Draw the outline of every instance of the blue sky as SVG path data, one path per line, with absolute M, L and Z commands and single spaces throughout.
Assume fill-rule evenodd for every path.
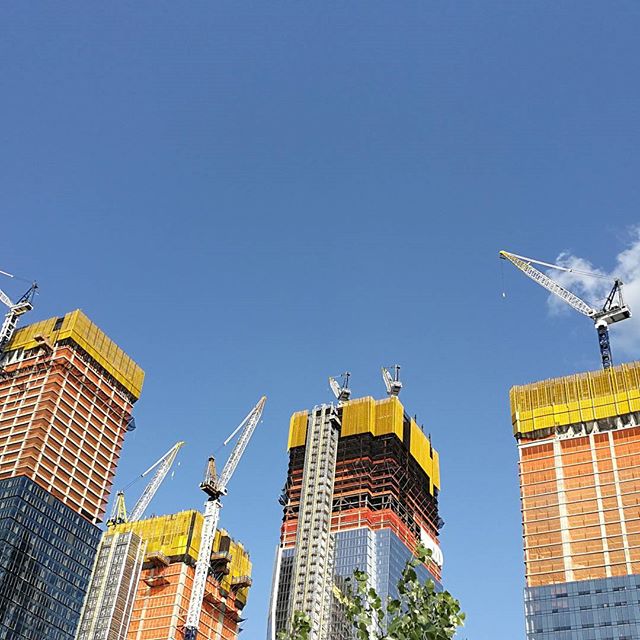
M 509 386 L 599 366 L 596 339 L 589 321 L 573 313 L 557 314 L 547 303 L 545 293 L 496 256 L 501 248 L 551 261 L 565 250 L 611 272 L 619 254 L 637 241 L 640 149 L 640 6 L 630 2 L 221 2 L 141 2 L 4 3 L 0 11 L 0 199 L 3 241 L 0 268 L 41 282 L 33 321 L 80 307 L 143 366 L 148 376 L 136 411 L 138 430 L 127 437 L 116 484 L 125 485 L 178 439 L 187 440 L 176 475 L 160 489 L 152 509 L 156 514 L 201 507 L 205 497 L 197 488 L 207 458 L 264 392 L 269 398 L 264 418 L 234 478 L 222 514 L 222 524 L 252 552 L 255 583 L 246 612 L 245 640 L 264 639 L 269 586 L 281 515 L 277 499 L 286 475 L 286 438 L 290 413 L 330 399 L 326 377 L 350 369 L 354 395 L 384 395 L 378 367 L 400 362 L 404 381 L 403 402 L 424 424 L 441 454 L 445 582 L 468 614 L 468 640 L 523 638 L 523 569 L 515 444 L 510 433 Z M 636 358 L 638 325 L 631 319 L 618 349 L 613 330 L 614 359 Z M 17 296 L 25 284 L 4 279 L 1 286 Z

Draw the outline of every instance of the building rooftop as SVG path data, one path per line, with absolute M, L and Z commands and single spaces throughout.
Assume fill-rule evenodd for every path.
M 513 429 L 514 435 L 519 436 L 563 426 L 595 421 L 640 411 L 640 362 L 630 362 L 606 369 L 575 374 L 513 387 L 510 391 L 510 399 Z
M 430 491 L 434 493 L 434 487 L 440 490 L 440 478 L 439 455 L 415 420 L 407 415 L 401 402 L 397 397 L 391 397 L 380 400 L 369 396 L 342 403 L 342 419 L 341 438 L 357 434 L 370 433 L 375 436 L 395 434 L 401 442 L 409 442 L 410 453 L 431 480 Z M 294 413 L 290 422 L 288 449 L 304 445 L 306 441 L 308 411 L 304 410 Z M 405 426 L 409 428 L 405 435 Z
M 79 308 L 60 318 L 55 317 L 28 325 L 16 331 L 5 350 L 10 351 L 35 348 L 41 345 L 42 338 L 54 345 L 66 340 L 71 340 L 81 348 L 133 395 L 137 399 L 140 395 L 144 379 L 144 370 L 86 316 Z

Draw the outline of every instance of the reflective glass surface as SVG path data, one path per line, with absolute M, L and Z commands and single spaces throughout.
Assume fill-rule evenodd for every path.
M 59 501 L 26 477 L 17 477 L 0 481 L 0 640 L 73 640 L 75 631 L 101 533 L 99 529 Z
M 525 605 L 527 640 L 637 640 L 640 636 L 640 575 L 625 576 L 558 584 L 539 587 L 525 588 Z

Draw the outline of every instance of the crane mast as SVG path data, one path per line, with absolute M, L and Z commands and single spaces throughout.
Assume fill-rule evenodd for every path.
M 615 278 L 613 287 L 601 309 L 599 310 L 592 307 L 570 291 L 531 265 L 538 264 L 566 272 L 578 273 L 582 275 L 603 278 L 602 274 L 596 274 L 569 268 L 514 254 L 504 251 L 500 251 L 500 257 L 510 262 L 531 279 L 558 297 L 577 311 L 593 320 L 597 333 L 603 368 L 608 369 L 613 365 L 609 337 L 608 326 L 631 317 L 631 312 L 629 308 L 624 302 L 622 292 L 622 280 Z
M 185 640 L 196 640 L 200 616 L 210 565 L 212 548 L 222 505 L 219 499 L 227 494 L 227 486 L 260 420 L 266 400 L 264 395 L 251 411 L 225 442 L 225 445 L 236 433 L 240 432 L 239 438 L 220 475 L 217 475 L 214 458 L 210 457 L 208 461 L 205 477 L 200 487 L 209 497 L 205 504 L 204 519 L 200 544 L 193 584 L 185 626 Z

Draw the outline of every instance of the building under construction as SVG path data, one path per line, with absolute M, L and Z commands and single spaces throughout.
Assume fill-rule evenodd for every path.
M 3 345 L 0 367 L 0 587 L 0 640 L 72 640 L 83 600 L 100 535 L 97 525 L 103 518 L 126 429 L 131 425 L 131 410 L 140 393 L 144 375 L 141 368 L 80 311 L 30 325 L 16 331 Z
M 527 640 L 628 640 L 640 638 L 640 361 L 602 370 L 563 377 L 512 388 L 510 395 L 513 429 L 518 444 L 526 577 L 525 600 Z
M 141 572 L 146 546 L 146 542 L 133 532 L 121 533 L 106 532 L 101 539 L 80 619 L 75 640 L 125 640 L 128 630 L 133 602 Z M 150 467 L 140 475 L 141 479 L 155 470 L 151 480 L 146 486 L 131 512 L 127 511 L 124 491 L 118 491 L 112 513 L 107 523 L 108 527 L 140 520 L 167 474 L 184 442 L 179 441 L 166 453 Z
M 106 532 L 96 560 L 91 586 L 77 637 L 84 640 L 182 640 L 184 632 L 203 526 L 203 515 L 195 510 L 115 525 Z M 242 611 L 246 603 L 251 580 L 251 562 L 242 545 L 232 540 L 224 530 L 217 530 L 214 541 L 210 569 L 200 613 L 198 637 L 204 640 L 236 640 Z M 104 570 L 113 565 L 112 557 L 119 554 L 127 560 L 115 563 L 121 569 L 118 576 Z M 113 600 L 111 590 L 117 586 L 120 590 L 120 597 Z
M 322 405 L 292 414 L 288 443 L 289 457 L 288 475 L 281 500 L 284 514 L 274 573 L 268 634 L 270 639 L 288 626 L 294 611 L 305 611 L 312 620 L 311 640 L 334 640 L 353 638 L 332 595 L 335 584 L 339 585 L 357 569 L 366 571 L 380 596 L 396 595 L 395 586 L 405 564 L 420 541 L 433 550 L 433 560 L 423 572 L 423 577 L 430 577 L 439 585 L 443 563 L 437 535 L 443 523 L 438 514 L 438 495 L 440 487 L 439 458 L 429 439 L 395 396 L 376 401 L 371 396 L 349 401 L 345 393 L 338 405 Z

